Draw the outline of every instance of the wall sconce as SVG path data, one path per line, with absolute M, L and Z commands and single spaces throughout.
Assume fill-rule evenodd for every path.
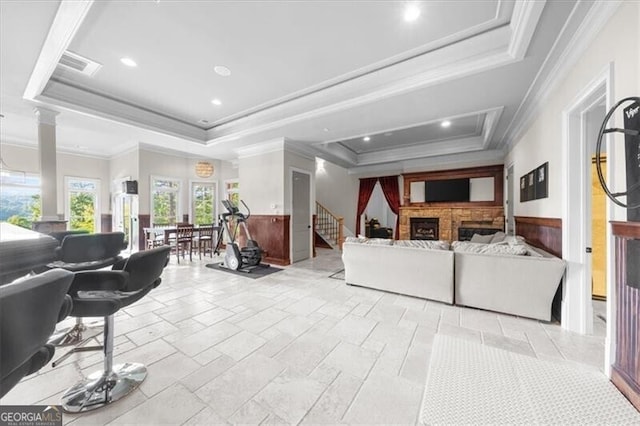
M 207 178 L 213 175 L 214 169 L 213 165 L 211 163 L 204 161 L 199 161 L 195 166 L 195 171 L 197 176 L 201 178 Z

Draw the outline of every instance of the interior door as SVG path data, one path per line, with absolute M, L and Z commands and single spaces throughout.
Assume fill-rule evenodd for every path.
M 311 220 L 310 197 L 310 175 L 292 170 L 292 258 L 292 262 L 296 262 L 310 258 L 311 242 Z

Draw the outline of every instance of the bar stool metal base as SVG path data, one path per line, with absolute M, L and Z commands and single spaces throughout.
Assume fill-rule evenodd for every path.
M 110 372 L 99 371 L 92 374 L 66 391 L 62 398 L 62 406 L 65 412 L 72 413 L 77 413 L 89 411 L 103 407 L 120 399 L 128 394 L 139 386 L 145 378 L 147 373 L 146 367 L 139 363 L 126 363 L 115 365 Z
M 54 333 L 50 338 L 48 343 L 58 347 L 77 345 L 85 340 L 86 338 L 83 333 L 92 329 L 99 329 L 104 326 L 104 322 L 100 320 L 95 321 L 88 324 L 83 323 L 80 317 L 73 327 L 67 328 Z M 101 334 L 102 331 L 96 330 L 98 333 L 93 332 L 94 335 Z

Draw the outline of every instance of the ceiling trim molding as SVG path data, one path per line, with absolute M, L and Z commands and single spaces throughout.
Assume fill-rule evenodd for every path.
M 108 158 L 110 160 L 115 160 L 121 157 L 129 154 L 135 152 L 139 152 L 141 148 L 140 147 L 140 143 L 138 142 L 133 142 L 129 146 L 124 148 L 124 150 L 119 152 L 115 154 L 110 155 Z
M 501 106 L 487 111 L 483 129 L 483 142 L 482 147 L 487 148 L 491 142 L 496 129 L 497 125 L 504 110 L 504 106 Z
M 384 69 L 396 66 L 401 66 L 403 62 L 412 61 L 421 56 L 428 55 L 439 49 L 446 48 L 452 45 L 478 36 L 485 32 L 494 30 L 503 25 L 509 24 L 513 17 L 505 16 L 504 0 L 499 0 L 499 4 L 494 17 L 484 22 L 423 45 L 343 74 L 286 95 L 224 117 L 213 122 L 211 129 L 235 122 L 240 118 L 259 113 L 265 110 L 275 108 L 281 105 L 353 80 L 362 78 L 374 73 L 378 73 Z M 525 19 L 520 19 L 519 27 L 532 27 L 533 32 L 538 22 L 527 23 Z M 517 1 L 513 11 L 519 6 Z
M 512 31 L 512 35 L 507 52 L 514 58 L 521 60 L 524 58 L 541 16 L 547 0 L 538 0 L 536 1 L 517 1 L 514 6 L 513 15 L 510 24 Z
M 394 83 L 385 88 L 328 105 L 255 126 L 245 123 L 242 130 L 237 131 L 215 138 L 211 129 L 208 134 L 214 138 L 207 142 L 207 146 L 214 146 L 254 134 L 275 129 L 301 121 L 341 112 L 345 110 L 372 103 L 407 92 L 433 85 L 508 64 L 514 62 L 513 58 L 503 51 L 486 56 L 469 60 L 465 65 L 452 65 L 443 69 L 439 69 Z
M 538 117 L 543 104 L 548 101 L 557 87 L 567 76 L 572 68 L 616 11 L 623 0 L 611 0 L 596 2 L 578 2 L 574 8 L 561 33 L 565 32 L 573 19 L 581 19 L 577 16 L 579 7 L 590 7 L 571 39 L 561 51 L 557 60 L 552 62 L 551 58 L 557 49 L 561 37 L 558 37 L 515 114 L 504 135 L 501 144 L 506 153 L 521 138 L 523 134 Z
M 202 144 L 206 134 L 205 130 L 168 117 L 150 112 L 146 112 L 137 107 L 105 97 L 95 95 L 87 96 L 87 92 L 75 87 L 52 81 L 41 95 L 37 96 L 35 100 L 85 114 L 94 117 L 111 120 L 117 122 L 131 125 L 141 128 L 166 134 Z
M 478 150 L 482 149 L 483 140 L 480 136 L 460 139 L 453 141 L 444 141 L 419 145 L 415 145 L 371 153 L 359 154 L 357 165 L 367 165 L 379 163 L 387 161 L 401 161 L 418 158 L 425 158 L 444 155 Z
M 94 1 L 92 0 L 62 0 L 39 55 L 34 68 L 27 84 L 23 97 L 28 100 L 34 100 L 37 96 L 41 94 L 53 73 L 62 55 L 69 45 L 79 29 Z
M 238 159 L 248 158 L 271 153 L 284 151 L 285 147 L 285 138 L 282 137 L 240 148 L 234 151 L 237 155 Z

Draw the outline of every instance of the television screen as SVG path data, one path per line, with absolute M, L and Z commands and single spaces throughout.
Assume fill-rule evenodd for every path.
M 470 183 L 468 178 L 461 179 L 425 181 L 425 202 L 468 202 L 470 199 Z

